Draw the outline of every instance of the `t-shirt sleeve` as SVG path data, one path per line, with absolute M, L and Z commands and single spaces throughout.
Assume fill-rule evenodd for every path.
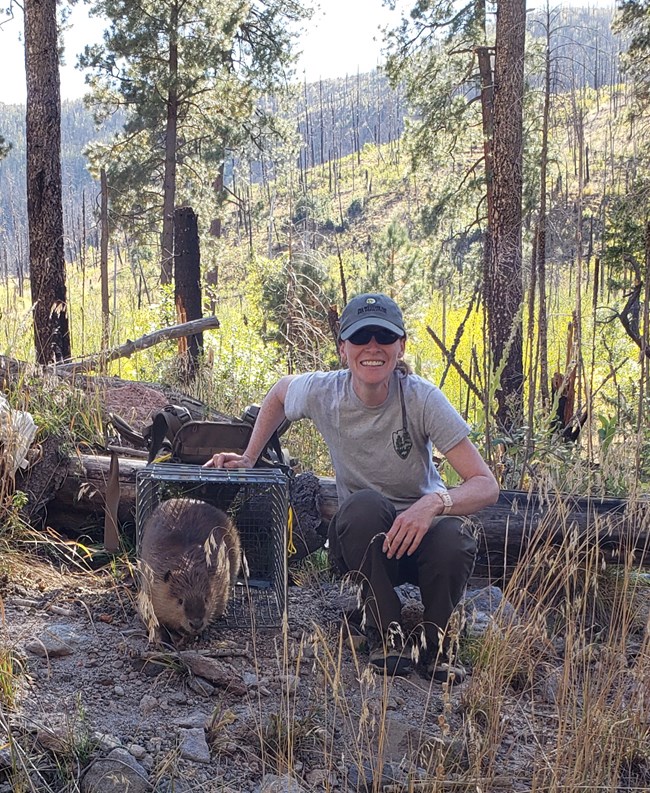
M 434 386 L 428 396 L 425 403 L 425 413 L 424 417 L 426 430 L 433 444 L 441 454 L 445 454 L 470 433 L 470 427 L 439 388 Z
M 288 387 L 285 399 L 285 415 L 290 421 L 294 421 L 304 418 L 311 418 L 313 415 L 313 409 L 315 402 L 318 398 L 315 383 L 315 373 L 310 373 L 299 375 L 292 379 Z

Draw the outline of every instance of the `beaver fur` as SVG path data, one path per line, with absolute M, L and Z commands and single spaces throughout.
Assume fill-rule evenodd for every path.
M 239 535 L 235 525 L 223 511 L 205 502 L 193 499 L 175 498 L 161 502 L 144 523 L 138 563 L 140 583 L 138 606 L 140 614 L 149 631 L 150 640 L 170 638 L 177 644 L 201 633 L 210 622 L 224 614 L 231 586 L 235 583 L 240 567 L 241 549 Z

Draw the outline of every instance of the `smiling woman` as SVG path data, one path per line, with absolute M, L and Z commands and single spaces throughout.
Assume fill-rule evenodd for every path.
M 474 563 L 476 542 L 461 518 L 495 502 L 499 491 L 494 477 L 467 436 L 470 428 L 435 385 L 406 371 L 401 364 L 407 341 L 402 311 L 386 294 L 376 293 L 355 296 L 343 309 L 339 327 L 339 350 L 347 369 L 283 377 L 266 394 L 245 454 L 218 454 L 205 465 L 209 467 L 252 467 L 273 431 L 285 420 L 312 419 L 329 448 L 336 479 L 339 509 L 330 524 L 328 536 L 331 565 L 340 573 L 351 577 L 360 587 L 362 610 L 356 630 L 365 632 L 373 669 L 391 674 L 407 674 L 412 669 L 412 652 L 422 673 L 441 681 L 461 679 L 464 671 L 451 663 L 447 627 L 450 615 L 460 599 Z M 406 581 L 420 586 L 424 611 L 421 627 L 408 639 L 401 629 L 401 604 L 394 587 Z M 448 492 L 433 462 L 433 446 L 445 456 L 464 483 Z

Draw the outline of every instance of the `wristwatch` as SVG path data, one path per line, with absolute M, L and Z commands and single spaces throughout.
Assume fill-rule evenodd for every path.
M 441 515 L 448 515 L 454 503 L 450 493 L 446 490 L 442 491 L 435 491 L 442 501 L 444 506 Z

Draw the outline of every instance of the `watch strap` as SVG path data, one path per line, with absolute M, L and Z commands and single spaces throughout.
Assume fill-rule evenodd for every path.
M 443 510 L 441 514 L 445 515 L 449 514 L 454 503 L 452 498 L 449 492 L 447 490 L 443 491 L 435 491 L 440 498 L 443 503 Z

